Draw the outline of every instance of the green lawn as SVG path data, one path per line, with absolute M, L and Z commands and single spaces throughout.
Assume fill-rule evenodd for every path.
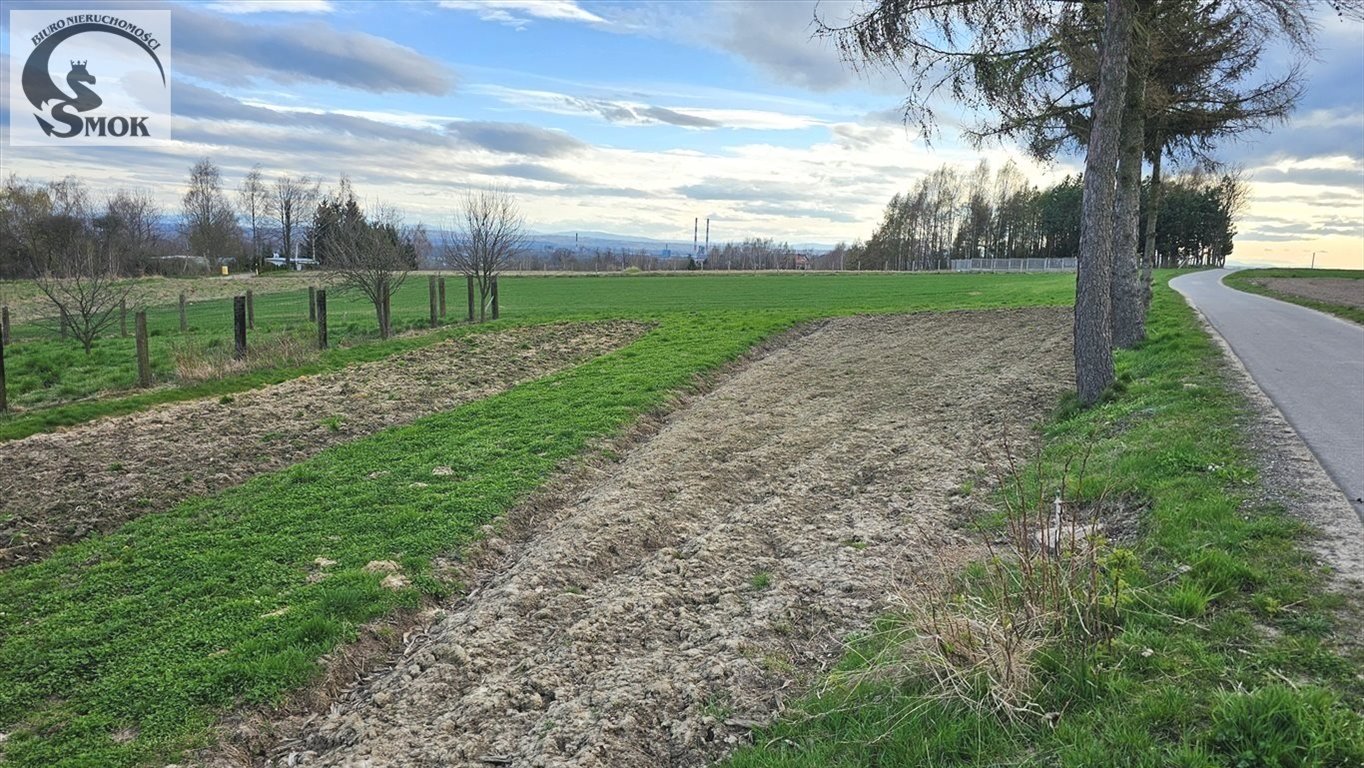
M 1057 478 L 1061 462 L 1090 451 L 1084 486 L 1070 489 L 1081 499 L 1119 498 L 1140 514 L 1140 525 L 1106 554 L 1102 579 L 1121 579 L 1122 591 L 1099 588 L 1113 614 L 1111 633 L 1095 638 L 1073 627 L 1034 658 L 1038 681 L 1032 691 L 1041 713 L 1058 713 L 1052 720 L 1027 714 L 1014 723 L 972 705 L 989 687 L 981 680 L 968 696 L 941 696 L 922 674 L 859 675 L 905 619 L 888 615 L 877 632 L 853 646 L 836 679 L 819 694 L 796 703 L 782 723 L 755 735 L 756 746 L 742 750 L 725 764 L 731 768 L 1007 765 L 1011 766 L 1244 768 L 1337 767 L 1364 765 L 1364 656 L 1343 655 L 1331 646 L 1338 601 L 1323 591 L 1323 578 L 1299 547 L 1307 531 L 1283 511 L 1256 503 L 1256 472 L 1237 424 L 1247 405 L 1227 388 L 1221 355 L 1202 332 L 1190 308 L 1162 282 L 1156 290 L 1146 345 L 1118 356 L 1120 384 L 1111 399 L 1087 411 L 1064 407 L 1045 429 L 1047 453 L 1030 471 Z M 960 593 L 994 600 L 978 565 L 964 573 Z
M 188 309 L 189 333 L 180 333 L 177 305 L 154 306 L 147 311 L 152 367 L 161 388 L 135 394 L 136 369 L 133 340 L 114 333 L 99 340 L 88 358 L 76 342 L 55 339 L 50 327 L 29 323 L 14 327 L 14 344 L 6 349 L 9 400 L 16 413 L 0 416 L 0 441 L 112 414 L 140 410 L 154 404 L 239 391 L 354 362 L 376 359 L 445 337 L 437 332 L 385 343 L 377 340 L 372 310 L 355 294 L 329 294 L 329 331 L 335 348 L 315 360 L 284 361 L 279 365 L 196 384 L 176 382 L 175 350 L 186 348 L 224 352 L 232 345 L 232 306 L 230 298 L 192 303 Z M 792 311 L 810 317 L 838 313 L 899 311 L 948 307 L 981 307 L 1068 303 L 1073 292 L 1073 276 L 1061 275 L 786 274 L 779 274 L 564 277 L 504 277 L 500 290 L 503 323 L 529 323 L 568 318 L 634 317 L 706 310 Z M 249 334 L 252 345 L 288 334 L 298 335 L 306 348 L 313 330 L 307 319 L 307 290 L 259 295 L 255 299 L 255 330 Z M 429 318 L 427 279 L 414 277 L 405 284 L 392 304 L 397 330 L 425 328 Z M 464 315 L 462 277 L 448 281 L 448 318 L 457 325 Z
M 1364 280 L 1364 270 L 1271 268 L 1241 270 L 1231 273 L 1224 278 L 1225 284 L 1243 291 L 1263 295 L 1325 312 L 1364 325 L 1364 309 L 1289 294 L 1256 284 L 1254 280 L 1270 278 L 1326 278 Z M 1359 290 L 1364 293 L 1364 282 L 1360 282 Z

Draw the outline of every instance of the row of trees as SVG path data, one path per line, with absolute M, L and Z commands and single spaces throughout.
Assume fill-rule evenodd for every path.
M 1316 16 L 1327 9 L 1349 18 L 1364 18 L 1364 0 L 1099 0 L 1066 4 L 1043 0 L 878 0 L 843 24 L 831 25 L 816 17 L 818 33 L 833 39 L 851 66 L 892 68 L 909 89 L 905 113 L 932 134 L 936 97 L 948 96 L 983 116 L 967 134 L 976 141 L 1017 140 L 1038 158 L 1048 159 L 1063 151 L 1080 150 L 1084 153 L 1075 320 L 1075 364 L 1079 400 L 1086 405 L 1097 401 L 1114 379 L 1113 348 L 1137 345 L 1144 337 L 1162 189 L 1161 166 L 1165 157 L 1207 157 L 1220 140 L 1286 117 L 1301 93 L 1297 68 L 1261 80 L 1259 63 L 1268 45 L 1281 39 L 1305 54 L 1310 50 Z M 1143 225 L 1140 213 L 1145 160 L 1151 164 L 1147 194 L 1156 201 Z
M 181 243 L 212 265 L 233 257 L 259 263 L 263 243 L 289 244 L 301 235 L 325 270 L 324 281 L 359 292 L 373 305 L 382 338 L 392 334 L 391 299 L 414 268 L 434 255 L 423 224 L 407 225 L 398 211 L 380 204 L 362 206 L 346 178 L 326 196 L 288 176 L 277 180 L 265 201 L 254 197 L 251 188 L 263 189 L 258 168 L 247 175 L 240 193 L 251 239 L 244 239 L 236 209 L 222 187 L 221 173 L 209 159 L 194 163 L 182 202 Z M 143 273 L 165 248 L 159 213 L 149 196 L 118 192 L 97 206 L 86 188 L 75 177 L 41 185 L 10 179 L 4 187 L 0 210 L 5 276 L 30 276 L 51 302 L 62 336 L 74 335 L 89 354 L 97 337 L 119 318 L 134 284 L 124 277 Z M 515 199 L 503 191 L 489 190 L 466 193 L 455 212 L 456 230 L 438 256 L 447 267 L 474 278 L 486 309 L 496 277 L 525 247 L 525 229 Z M 267 224 L 273 219 L 279 225 L 272 233 Z
M 847 269 L 887 269 L 902 270 L 945 269 L 950 259 L 989 258 L 1076 258 L 1080 247 L 1083 179 L 1069 176 L 1044 189 L 1030 184 L 1011 161 L 992 174 L 984 161 L 967 174 L 946 165 L 919 180 L 907 193 L 893 195 L 877 228 L 868 241 L 849 247 L 843 261 Z M 1163 183 L 1154 226 L 1156 266 L 1221 266 L 1230 253 L 1235 232 L 1234 218 L 1246 199 L 1246 185 L 1236 173 L 1217 176 L 1194 171 Z M 1141 221 L 1148 219 L 1153 184 L 1146 183 L 1142 200 Z M 1135 247 L 1129 258 L 1138 258 Z
M 107 271 L 117 274 L 143 274 L 156 263 L 158 257 L 169 253 L 172 246 L 162 235 L 160 212 L 152 197 L 144 192 L 120 189 L 102 200 L 96 200 L 87 187 L 73 176 L 46 184 L 30 183 L 11 176 L 0 189 L 0 277 L 15 278 L 34 276 L 66 254 L 78 251 L 103 264 Z

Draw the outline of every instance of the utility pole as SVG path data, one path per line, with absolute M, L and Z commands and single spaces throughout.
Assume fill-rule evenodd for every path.
M 1315 261 L 1316 251 L 1312 251 L 1311 262 L 1311 269 L 1315 269 Z

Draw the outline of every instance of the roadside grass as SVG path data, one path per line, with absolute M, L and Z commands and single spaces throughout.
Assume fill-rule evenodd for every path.
M 1267 268 L 1242 270 L 1230 273 L 1223 279 L 1226 284 L 1242 291 L 1263 295 L 1325 312 L 1364 325 L 1364 309 L 1294 295 L 1256 284 L 1254 280 L 1276 278 L 1323 278 L 1364 280 L 1364 270 Z M 1364 281 L 1358 285 L 1360 290 L 1364 294 Z
M 1084 481 L 1068 491 L 1081 500 L 1122 499 L 1130 510 L 1141 510 L 1137 530 L 1112 543 L 1132 555 L 1104 568 L 1106 577 L 1123 579 L 1125 599 L 1114 598 L 1115 633 L 1101 641 L 1063 635 L 1032 656 L 1036 715 L 1003 718 L 988 708 L 988 679 L 976 691 L 946 693 L 925 674 L 880 674 L 869 668 L 911 621 L 905 616 L 886 615 L 867 636 L 854 642 L 834 674 L 724 764 L 730 768 L 998 765 L 1088 767 L 1339 767 L 1364 764 L 1364 656 L 1331 645 L 1339 599 L 1325 590 L 1325 576 L 1298 545 L 1309 532 L 1280 509 L 1255 505 L 1256 474 L 1238 425 L 1246 406 L 1226 385 L 1223 360 L 1183 301 L 1163 282 L 1156 289 L 1146 344 L 1118 355 L 1120 383 L 1103 405 L 1083 411 L 1066 402 L 1044 428 L 1045 451 L 1025 473 L 1059 478 L 1065 462 L 1088 455 Z M 992 599 L 981 587 L 985 564 L 968 568 L 957 587 L 962 600 Z
M 0 731 L 9 735 L 0 745 L 6 764 L 17 766 L 127 766 L 174 760 L 182 749 L 204 745 L 217 714 L 233 706 L 269 704 L 317 674 L 316 658 L 354 637 L 361 622 L 458 588 L 439 580 L 430 567 L 435 554 L 456 551 L 591 441 L 612 435 L 695 380 L 798 321 L 792 312 L 672 315 L 638 342 L 588 363 L 455 410 L 334 448 L 285 471 L 257 478 L 231 491 L 139 519 L 110 534 L 62 548 L 45 561 L 0 573 Z M 393 592 L 363 566 L 378 560 L 397 561 L 414 586 Z
M 14 325 L 14 343 L 5 349 L 11 414 L 0 414 L 0 441 L 106 416 L 137 411 L 156 404 L 236 392 L 438 341 L 446 336 L 430 332 L 388 341 L 378 340 L 370 306 L 353 293 L 329 294 L 329 333 L 335 349 L 323 354 L 319 365 L 280 365 L 205 383 L 178 380 L 176 350 L 226 348 L 232 344 L 231 298 L 191 302 L 187 311 L 189 331 L 180 333 L 177 304 L 148 307 L 149 347 L 156 389 L 137 392 L 134 339 L 119 337 L 117 327 L 98 341 L 88 358 L 76 342 L 59 340 L 49 323 L 26 323 Z M 554 320 L 634 317 L 707 310 L 791 311 L 814 315 L 1070 303 L 1074 280 L 1064 275 L 937 275 L 884 273 L 691 275 L 635 276 L 559 277 L 505 277 L 500 288 L 503 323 L 536 323 Z M 273 337 L 306 334 L 313 326 L 307 319 L 307 291 L 260 294 L 255 297 L 255 329 L 248 333 L 251 346 L 269 346 Z M 393 301 L 394 329 L 400 332 L 426 329 L 429 315 L 426 279 L 414 278 L 407 281 Z M 462 279 L 451 279 L 447 306 L 449 327 L 462 327 L 465 313 Z

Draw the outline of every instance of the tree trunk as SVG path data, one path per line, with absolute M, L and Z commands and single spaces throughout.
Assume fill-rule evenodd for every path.
M 1115 220 L 1116 229 L 1113 236 L 1114 271 L 1112 288 L 1110 292 L 1112 307 L 1111 332 L 1113 345 L 1118 348 L 1132 348 L 1145 339 L 1142 287 L 1138 261 L 1142 168 L 1145 126 L 1145 82 L 1144 61 L 1145 35 L 1137 29 L 1133 34 L 1131 62 L 1128 72 L 1118 160 Z
M 1110 325 L 1115 182 L 1132 20 L 1129 0 L 1106 0 L 1105 26 L 1100 66 L 1100 78 L 1094 102 L 1092 126 L 1086 152 L 1074 325 L 1074 353 L 1078 399 L 1083 406 L 1097 402 L 1114 378 Z
M 1141 281 L 1143 289 L 1141 312 L 1144 319 L 1152 298 L 1152 273 L 1156 260 L 1156 225 L 1163 189 L 1161 175 L 1162 160 L 1164 151 L 1163 137 L 1157 136 L 1155 141 L 1156 153 L 1151 159 L 1151 174 L 1145 226 Z

